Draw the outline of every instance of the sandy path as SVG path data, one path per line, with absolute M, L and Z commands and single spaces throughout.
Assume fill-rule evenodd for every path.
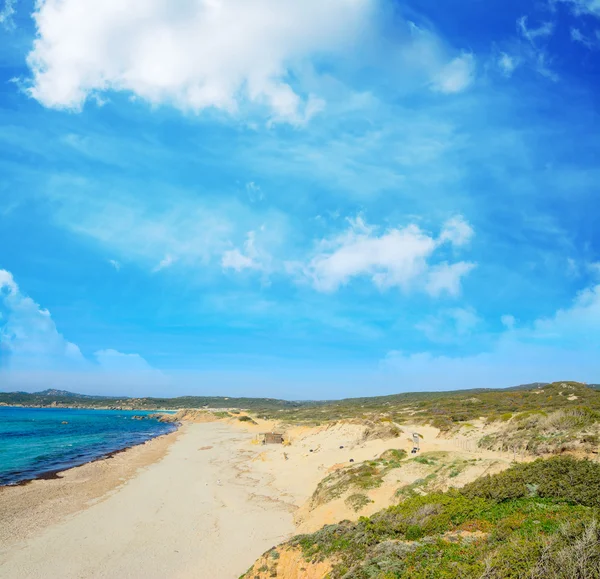
M 204 424 L 186 424 L 162 460 L 147 467 L 105 499 L 28 539 L 14 545 L 0 556 L 0 577 L 14 579 L 59 577 L 63 579 L 78 578 L 188 578 L 233 579 L 239 577 L 264 551 L 280 542 L 293 532 L 292 505 L 278 500 L 276 493 L 264 484 L 265 474 L 251 468 L 251 460 L 260 450 L 248 443 L 252 435 L 219 423 Z

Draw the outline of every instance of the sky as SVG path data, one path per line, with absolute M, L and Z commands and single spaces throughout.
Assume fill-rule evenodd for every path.
M 600 1 L 587 0 L 221 0 L 0 0 L 0 391 L 61 388 L 92 394 L 176 396 L 185 394 L 317 399 L 477 387 L 505 387 L 537 381 L 572 380 L 600 383 Z

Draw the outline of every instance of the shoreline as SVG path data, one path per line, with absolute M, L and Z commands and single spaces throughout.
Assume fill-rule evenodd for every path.
M 167 422 L 164 431 L 158 432 L 147 437 L 128 441 L 116 448 L 103 450 L 99 454 L 87 456 L 79 454 L 73 457 L 70 461 L 66 461 L 58 468 L 38 469 L 38 473 L 28 474 L 34 467 L 21 470 L 9 471 L 1 476 L 17 480 L 5 482 L 0 482 L 0 489 L 7 487 L 23 486 L 37 480 L 59 480 L 61 473 L 99 461 L 108 459 L 137 446 L 143 445 L 155 439 L 172 433 L 178 430 L 181 425 L 180 422 L 161 421 L 154 419 L 158 422 Z M 70 410 L 109 410 L 117 412 L 144 412 L 150 414 L 163 414 L 159 412 L 141 410 L 130 410 L 79 408 L 45 407 L 22 406 L 16 405 L 12 406 L 2 405 L 0 409 L 55 410 L 59 411 Z M 85 453 L 85 449 L 81 448 L 81 453 Z M 19 478 L 23 474 L 26 478 Z
M 181 426 L 180 422 L 171 423 L 173 426 L 172 430 L 160 433 L 141 441 L 128 444 L 121 448 L 101 454 L 91 459 L 62 468 L 46 471 L 38 475 L 12 483 L 0 484 L 0 489 L 25 486 L 35 481 L 46 480 L 60 480 L 63 473 L 95 463 L 99 461 L 108 460 L 118 455 L 126 452 L 136 447 L 144 445 L 159 438 L 172 434 L 178 431 Z
M 235 579 L 248 569 L 263 552 L 289 537 L 295 530 L 293 515 L 297 507 L 270 485 L 270 476 L 254 467 L 263 449 L 252 445 L 253 433 L 222 422 L 184 423 L 178 431 L 152 441 L 148 445 L 170 439 L 163 449 L 137 468 L 130 467 L 139 446 L 110 459 L 67 470 L 64 479 L 35 481 L 22 487 L 2 487 L 0 494 L 0 576 L 32 579 L 58 576 L 68 579 L 74 578 L 154 577 Z M 102 494 L 79 501 L 79 507 L 67 513 L 60 511 L 65 502 L 70 502 L 74 490 L 82 489 L 107 475 L 118 485 L 109 485 Z M 51 508 L 52 514 L 41 521 L 35 508 L 24 515 L 21 508 L 29 501 L 38 501 L 60 485 L 61 499 Z M 11 521 L 11 514 L 21 519 L 37 519 L 39 524 L 14 538 L 20 526 Z M 127 467 L 130 475 L 124 482 L 114 475 L 115 460 Z M 15 499 L 20 495 L 21 505 L 15 504 Z
M 89 505 L 110 495 L 136 476 L 138 471 L 158 461 L 164 457 L 172 443 L 176 441 L 181 431 L 177 428 L 170 432 L 161 434 L 138 444 L 132 445 L 91 461 L 59 471 L 53 476 L 43 476 L 0 487 L 0 554 L 16 542 L 24 540 L 76 513 L 85 510 Z
M 424 479 L 431 467 L 417 463 L 390 472 L 382 485 L 370 491 L 370 504 L 358 514 L 341 498 L 314 505 L 311 498 L 320 481 L 331 473 L 350 464 L 374 460 L 389 448 L 409 448 L 412 442 L 403 437 L 366 439 L 364 425 L 345 423 L 317 426 L 290 426 L 287 432 L 291 445 L 258 445 L 256 434 L 274 429 L 274 423 L 260 420 L 258 424 L 240 423 L 236 420 L 200 421 L 184 421 L 177 431 L 121 453 L 111 459 L 76 467 L 57 480 L 33 481 L 29 486 L 0 487 L 0 575 L 18 579 L 41 579 L 57 576 L 67 579 L 112 579 L 116 577 L 237 579 L 264 553 L 298 533 L 312 532 L 326 524 L 367 515 L 392 503 L 398 486 Z M 458 458 L 468 465 L 469 471 L 447 481 L 463 483 L 483 473 L 508 466 L 510 459 L 488 451 L 469 451 L 461 440 L 438 438 L 439 431 L 432 427 L 419 427 L 424 437 L 421 450 L 449 454 L 448 465 Z M 50 494 L 54 501 L 47 510 L 35 508 L 35 503 L 47 501 Z M 414 431 L 414 425 L 405 425 L 405 432 Z

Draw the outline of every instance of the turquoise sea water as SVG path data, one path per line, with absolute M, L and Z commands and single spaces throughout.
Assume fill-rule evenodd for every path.
M 0 485 L 13 484 L 86 463 L 105 455 L 145 441 L 156 436 L 174 430 L 174 425 L 159 422 L 153 419 L 135 420 L 133 416 L 146 415 L 150 413 L 139 411 L 84 410 L 10 408 L 0 407 Z

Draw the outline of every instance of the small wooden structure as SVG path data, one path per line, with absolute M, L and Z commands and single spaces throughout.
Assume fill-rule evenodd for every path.
M 263 433 L 259 434 L 259 442 L 263 444 L 283 444 L 284 440 L 284 435 L 281 433 L 271 432 Z

